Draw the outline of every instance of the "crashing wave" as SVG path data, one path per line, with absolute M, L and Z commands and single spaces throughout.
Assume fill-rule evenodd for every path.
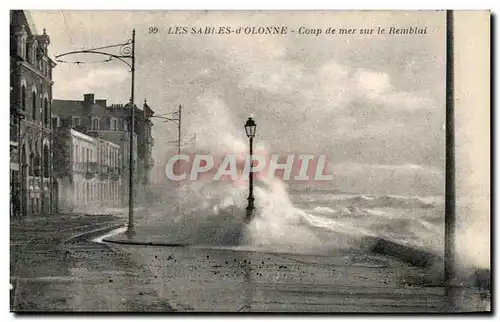
M 440 205 L 439 200 L 435 198 L 433 200 L 429 198 L 425 199 L 421 197 L 411 196 L 397 196 L 393 195 L 377 196 L 367 196 L 361 195 L 361 196 L 352 197 L 351 201 L 354 201 L 357 206 L 364 207 L 379 207 L 402 208 L 431 208 Z

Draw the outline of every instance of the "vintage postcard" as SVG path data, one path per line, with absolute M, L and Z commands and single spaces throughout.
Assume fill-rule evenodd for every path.
M 12 312 L 266 312 L 438 313 L 491 311 L 490 280 L 490 11 L 161 11 L 10 10 L 10 307 Z

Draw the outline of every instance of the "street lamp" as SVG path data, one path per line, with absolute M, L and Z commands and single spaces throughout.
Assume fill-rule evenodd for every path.
M 248 205 L 246 209 L 246 213 L 245 222 L 249 223 L 253 217 L 253 214 L 255 209 L 254 205 L 253 188 L 253 159 L 252 161 L 253 155 L 253 139 L 256 133 L 256 124 L 250 116 L 245 124 L 245 130 L 246 134 L 249 139 L 249 145 L 250 151 L 249 155 L 250 159 L 249 184 L 249 190 Z

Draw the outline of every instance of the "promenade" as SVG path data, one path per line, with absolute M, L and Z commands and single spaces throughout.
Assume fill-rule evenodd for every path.
M 351 251 L 342 251 L 327 257 L 295 254 L 273 254 L 238 248 L 199 247 L 193 246 L 175 247 L 115 244 L 94 242 L 95 238 L 102 236 L 124 225 L 125 219 L 109 215 L 82 215 L 56 216 L 21 222 L 13 222 L 11 226 L 11 296 L 11 310 L 18 312 L 40 311 L 165 312 L 369 312 L 427 313 L 444 312 L 481 312 L 489 310 L 489 298 L 474 287 L 462 287 L 451 289 L 433 285 L 429 281 L 429 272 L 423 268 L 413 266 L 392 257 L 379 254 Z M 124 236 L 109 237 L 113 240 L 124 240 Z
M 290 312 L 413 313 L 474 312 L 489 311 L 489 300 L 484 293 L 473 287 L 459 287 L 451 289 L 436 284 L 434 273 L 424 268 L 414 266 L 389 256 L 352 250 L 347 250 L 326 256 L 256 252 L 240 247 L 230 248 L 218 247 L 180 246 L 171 247 L 148 245 L 144 246 L 117 244 L 115 248 L 127 253 L 155 276 L 153 287 L 159 295 L 168 299 L 174 310 L 204 312 Z M 116 236 L 107 240 L 127 241 L 125 236 Z
M 106 215 L 55 215 L 27 221 L 12 222 L 10 234 L 11 243 L 10 254 L 10 282 L 13 288 L 10 293 L 10 307 L 13 312 L 23 312 L 42 311 L 46 312 L 77 311 L 129 312 L 144 311 L 172 311 L 167 302 L 158 298 L 147 286 L 148 272 L 135 263 L 124 253 L 114 251 L 104 244 L 94 243 L 92 239 L 123 225 L 125 220 L 116 216 Z

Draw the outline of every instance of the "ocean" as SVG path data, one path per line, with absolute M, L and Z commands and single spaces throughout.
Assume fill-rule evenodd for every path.
M 368 195 L 324 190 L 293 191 L 283 182 L 277 179 L 267 179 L 257 182 L 255 190 L 255 202 L 256 210 L 254 219 L 247 226 L 243 222 L 248 193 L 248 186 L 225 182 L 192 182 L 188 184 L 166 187 L 156 203 L 147 205 L 136 212 L 136 238 L 144 241 L 205 246 L 240 247 L 257 251 L 314 254 L 326 254 L 340 250 L 361 248 L 366 236 L 384 238 L 398 243 L 420 248 L 441 254 L 443 250 L 444 222 L 444 196 L 420 196 Z

